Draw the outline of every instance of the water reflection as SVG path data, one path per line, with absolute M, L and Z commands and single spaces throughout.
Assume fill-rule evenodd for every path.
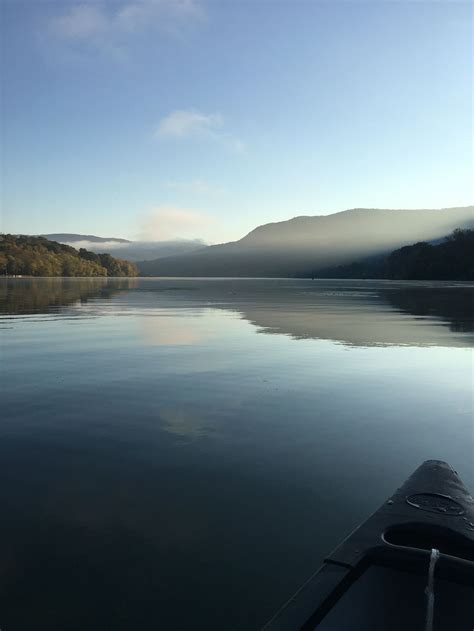
M 448 460 L 468 482 L 473 479 L 471 353 L 464 349 L 472 344 L 473 317 L 472 286 L 462 285 L 381 282 L 115 279 L 2 279 L 0 290 L 2 353 L 0 456 L 5 483 L 0 486 L 0 626 L 21 631 L 37 628 L 129 631 L 136 629 L 256 630 L 317 567 L 326 553 L 372 512 L 423 459 L 436 457 Z
M 46 314 L 66 306 L 76 304 L 84 304 L 96 298 L 110 299 L 120 291 L 125 290 L 130 290 L 136 287 L 137 281 L 133 278 L 114 279 L 100 278 L 1 278 L 0 283 L 0 313 L 14 315 Z
M 148 344 L 155 346 L 185 346 L 201 344 L 212 337 L 212 332 L 209 328 L 205 319 L 205 313 L 201 318 L 198 314 L 192 317 L 184 316 L 175 310 L 170 316 L 168 310 L 164 310 L 164 312 L 159 314 L 155 314 L 151 317 L 144 317 L 141 322 L 144 337 Z
M 405 313 L 426 318 L 440 318 L 449 325 L 451 332 L 472 333 L 474 329 L 474 286 L 440 287 L 428 287 L 402 287 L 394 291 L 385 291 L 384 296 L 389 304 L 398 310 Z
M 201 344 L 213 337 L 213 331 L 206 319 L 197 317 L 210 308 L 231 312 L 250 322 L 262 333 L 286 335 L 296 339 L 326 339 L 352 346 L 414 345 L 470 347 L 474 341 L 474 286 L 469 284 L 427 283 L 401 283 L 381 281 L 290 281 L 268 280 L 122 279 L 9 279 L 0 281 L 0 314 L 33 314 L 66 312 L 84 316 L 94 307 L 96 316 L 118 311 L 122 314 L 144 314 L 142 329 L 147 341 L 153 345 L 192 345 Z M 193 318 L 179 316 L 179 309 L 192 310 Z
M 474 340 L 472 299 L 474 292 L 456 288 L 448 290 L 421 287 L 407 290 L 402 288 L 376 289 L 370 294 L 363 292 L 320 293 L 315 295 L 316 300 L 309 304 L 302 303 L 276 304 L 263 308 L 259 305 L 245 308 L 242 314 L 264 333 L 279 333 L 288 335 L 296 339 L 324 339 L 336 341 L 351 346 L 471 346 Z
M 163 430 L 169 433 L 186 440 L 191 440 L 209 435 L 214 429 L 210 424 L 208 419 L 199 416 L 195 411 L 191 411 L 184 408 L 178 409 L 168 408 L 164 408 L 159 411 Z

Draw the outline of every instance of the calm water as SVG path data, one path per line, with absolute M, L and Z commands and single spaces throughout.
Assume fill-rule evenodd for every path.
M 474 285 L 340 281 L 212 280 L 14 279 L 0 281 L 2 353 L 0 459 L 2 468 L 0 538 L 0 628 L 7 630 L 96 630 L 257 629 L 314 570 L 334 545 L 383 501 L 427 457 L 449 460 L 470 487 L 474 487 L 473 450 L 472 348 L 474 341 Z

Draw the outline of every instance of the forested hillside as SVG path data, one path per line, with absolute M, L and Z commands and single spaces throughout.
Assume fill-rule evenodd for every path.
M 440 280 L 474 280 L 474 230 L 457 229 L 440 244 L 434 245 L 424 242 L 420 242 L 410 246 L 406 246 L 391 253 L 387 261 L 387 267 L 386 278 L 405 280 L 403 279 L 421 280 L 425 279 Z
M 321 278 L 362 278 L 404 280 L 474 280 L 474 230 L 466 229 L 456 229 L 440 243 L 434 245 L 427 242 L 420 242 L 400 248 L 387 255 L 356 261 L 350 264 L 328 268 L 318 271 L 317 276 Z
M 22 235 L 0 234 L 0 275 L 48 276 L 70 276 L 77 277 L 100 276 L 114 276 L 125 277 L 136 276 L 138 271 L 135 265 L 125 260 L 113 257 L 109 254 L 97 254 L 83 249 L 77 250 L 72 247 L 43 238 Z

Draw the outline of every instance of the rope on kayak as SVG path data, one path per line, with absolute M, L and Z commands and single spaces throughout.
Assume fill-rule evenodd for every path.
M 433 548 L 431 551 L 428 575 L 428 582 L 425 591 L 427 599 L 426 622 L 425 631 L 433 631 L 434 609 L 434 575 L 436 563 L 440 555 L 439 550 Z

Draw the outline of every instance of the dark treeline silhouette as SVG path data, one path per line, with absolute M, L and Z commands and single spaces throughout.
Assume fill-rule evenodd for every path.
M 138 272 L 137 267 L 128 261 L 113 257 L 109 254 L 98 254 L 82 249 L 78 251 L 72 247 L 40 237 L 5 234 L 0 236 L 0 274 L 19 276 L 42 276 L 51 277 L 55 276 L 78 277 L 114 276 L 125 277 L 137 276 Z
M 332 267 L 317 271 L 317 276 L 321 278 L 360 278 L 406 280 L 474 280 L 474 230 L 466 229 L 457 229 L 440 243 L 435 245 L 425 242 L 420 242 L 397 249 L 386 256 L 380 256 L 357 261 L 350 264 Z

